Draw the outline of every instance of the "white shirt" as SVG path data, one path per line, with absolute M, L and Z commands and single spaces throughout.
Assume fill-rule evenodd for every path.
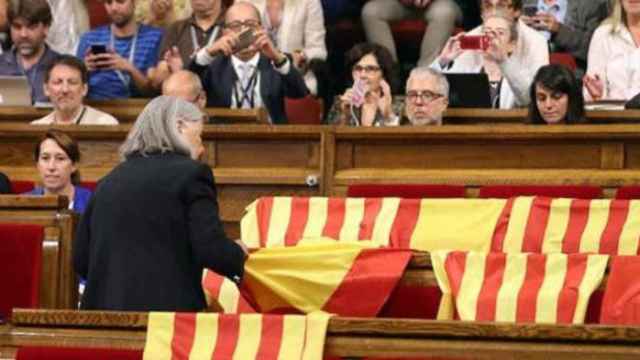
M 260 78 L 257 66 L 259 61 L 259 53 L 256 53 L 253 58 L 245 62 L 234 56 L 230 58 L 238 79 L 235 85 L 235 91 L 232 91 L 231 104 L 231 108 L 256 108 L 264 106 L 262 100 L 260 93 Z M 248 80 L 253 82 L 253 95 L 252 93 L 253 101 L 252 107 L 246 101 L 242 104 L 238 104 L 240 100 L 235 97 L 238 96 L 243 96 L 243 87 L 242 80 L 245 75 Z M 244 74 L 243 66 L 249 66 L 248 73 Z M 255 76 L 255 81 L 250 79 Z
M 71 124 L 88 125 L 118 125 L 118 121 L 114 117 L 107 113 L 98 110 L 89 106 L 84 106 L 85 109 L 84 114 L 82 110 L 79 112 L 71 123 Z M 55 119 L 55 111 L 42 118 L 35 120 L 30 123 L 33 125 L 50 125 L 54 123 Z
M 620 26 L 614 30 L 612 25 L 606 23 L 601 25 L 595 30 L 589 48 L 587 74 L 593 76 L 597 74 L 603 82 L 604 88 L 602 100 L 628 100 L 640 92 L 640 49 L 635 43 L 631 34 L 626 26 Z M 593 100 L 588 91 L 584 88 L 584 96 L 587 101 Z

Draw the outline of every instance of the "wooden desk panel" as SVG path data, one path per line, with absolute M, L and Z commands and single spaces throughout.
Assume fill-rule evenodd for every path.
M 450 108 L 445 112 L 443 122 L 446 124 L 487 124 L 491 123 L 496 124 L 501 124 L 526 123 L 528 111 L 527 109 L 514 109 L 502 110 L 469 108 L 471 109 L 461 108 Z M 627 123 L 640 123 L 640 110 L 608 111 L 610 110 L 591 110 L 586 112 L 587 122 L 590 124 L 604 124 Z

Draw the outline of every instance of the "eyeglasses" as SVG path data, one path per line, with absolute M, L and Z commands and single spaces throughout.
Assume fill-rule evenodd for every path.
M 352 71 L 354 72 L 358 72 L 373 73 L 379 71 L 381 68 L 379 66 L 371 65 L 361 66 L 363 65 L 355 65 L 352 67 Z
M 255 30 L 256 29 L 260 26 L 260 22 L 257 20 L 247 20 L 243 21 L 233 21 L 229 23 L 225 23 L 224 26 L 227 29 L 229 29 L 235 32 L 239 32 L 245 27 L 250 28 Z
M 417 102 L 418 99 L 425 103 L 428 103 L 444 96 L 444 95 L 436 93 L 429 91 L 408 91 L 406 94 L 406 98 L 411 102 Z

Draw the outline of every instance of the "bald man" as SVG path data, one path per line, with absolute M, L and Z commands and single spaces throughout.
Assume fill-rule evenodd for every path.
M 284 102 L 285 97 L 294 98 L 303 98 L 309 93 L 302 77 L 292 64 L 290 58 L 275 47 L 261 23 L 260 13 L 254 5 L 246 2 L 238 2 L 227 10 L 223 26 L 222 37 L 210 45 L 199 50 L 189 68 L 200 76 L 207 95 L 207 106 L 214 107 L 247 108 L 266 107 L 272 124 L 287 124 Z M 241 47 L 240 34 L 246 31 L 252 32 L 254 36 L 248 36 L 249 44 L 245 47 Z
M 181 70 L 171 74 L 162 84 L 162 94 L 165 95 L 174 96 L 190 102 L 196 105 L 203 110 L 206 106 L 206 95 L 203 90 L 201 80 L 197 75 L 190 71 L 185 70 Z

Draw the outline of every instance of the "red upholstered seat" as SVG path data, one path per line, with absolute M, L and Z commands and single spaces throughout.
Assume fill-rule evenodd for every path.
M 437 185 L 427 184 L 423 185 L 395 184 L 364 184 L 360 185 L 349 185 L 347 192 L 347 197 L 396 197 L 417 199 L 422 198 L 460 198 L 465 197 L 465 190 L 464 186 L 450 185 Z
M 577 67 L 576 61 L 574 57 L 569 53 L 557 52 L 552 52 L 549 59 L 550 64 L 556 64 L 563 65 L 570 69 L 570 70 L 575 71 Z
M 74 348 L 52 347 L 22 347 L 17 350 L 16 360 L 85 360 L 89 359 L 94 360 L 139 360 L 143 358 L 143 350 L 137 350 L 108 349 L 98 348 Z
M 92 191 L 92 192 L 95 191 L 96 185 L 97 187 L 97 182 L 93 181 L 84 181 L 80 183 L 80 186 L 88 189 Z
M 321 100 L 311 95 L 300 99 L 285 98 L 285 109 L 289 124 L 297 124 L 320 125 L 323 115 L 323 105 Z
M 109 24 L 110 21 L 104 5 L 103 1 L 97 0 L 88 0 L 87 5 L 88 9 L 90 26 L 92 29 L 97 27 L 103 25 Z
M 617 199 L 640 199 L 640 186 L 626 186 L 624 187 L 620 187 L 617 191 L 615 197 Z
M 420 44 L 427 26 L 426 21 L 419 19 L 407 19 L 391 23 L 391 27 L 394 39 L 398 43 L 407 43 Z
M 0 318 L 8 318 L 13 307 L 32 308 L 39 306 L 39 294 L 42 263 L 42 244 L 44 237 L 44 229 L 42 225 L 20 224 L 0 224 L 0 295 Z
M 536 196 L 561 197 L 587 199 L 602 198 L 602 190 L 599 186 L 565 185 L 552 186 L 538 185 L 492 185 L 480 187 L 479 198 L 507 198 L 515 196 Z
M 14 194 L 21 194 L 33 190 L 36 184 L 32 181 L 11 181 L 11 193 Z

